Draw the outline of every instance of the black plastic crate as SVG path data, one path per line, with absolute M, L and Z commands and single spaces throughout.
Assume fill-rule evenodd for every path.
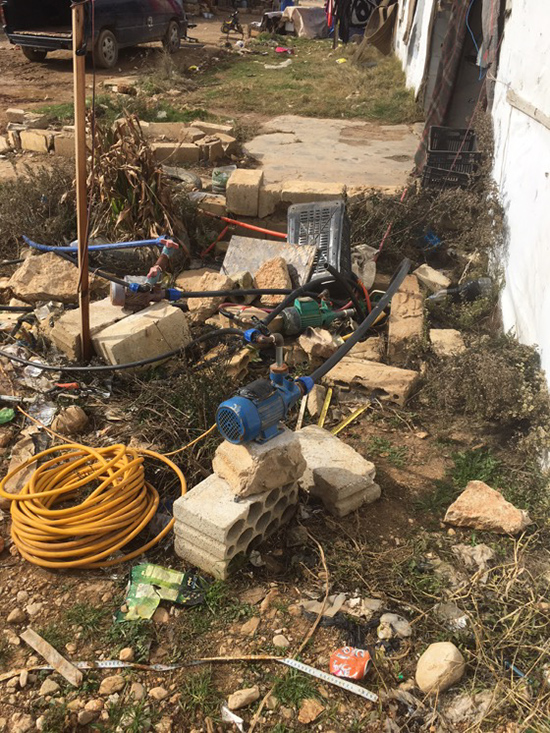
M 470 184 L 472 180 L 472 175 L 468 173 L 459 172 L 455 170 L 446 170 L 426 165 L 423 170 L 422 179 L 422 187 L 427 187 L 440 189 L 455 188 L 467 188 Z
M 427 156 L 427 165 L 432 167 L 449 171 L 452 170 L 461 173 L 465 173 L 469 174 L 474 172 L 477 168 L 480 158 L 480 153 L 474 152 L 463 152 L 459 153 L 451 152 L 429 152 Z
M 461 152 L 472 152 L 477 150 L 477 140 L 474 130 L 452 128 L 437 126 L 430 126 L 428 152 Z

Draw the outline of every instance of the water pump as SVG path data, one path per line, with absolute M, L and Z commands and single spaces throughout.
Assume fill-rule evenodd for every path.
M 327 327 L 335 320 L 339 318 L 344 318 L 352 314 L 356 311 L 352 309 L 337 311 L 333 310 L 325 300 L 319 303 L 314 299 L 307 297 L 295 299 L 293 306 L 286 308 L 281 312 L 282 322 L 282 326 L 281 330 L 284 335 L 289 336 L 295 335 L 303 332 L 309 327 Z
M 308 377 L 301 377 L 295 380 L 288 376 L 288 367 L 284 364 L 275 364 L 271 366 L 270 379 L 257 379 L 238 391 L 236 395 L 220 404 L 217 411 L 216 420 L 219 432 L 225 440 L 237 444 L 247 443 L 251 441 L 266 442 L 281 432 L 281 422 L 302 396 L 310 392 L 314 382 Z

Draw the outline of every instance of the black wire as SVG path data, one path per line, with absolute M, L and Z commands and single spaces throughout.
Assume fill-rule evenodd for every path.
M 324 376 L 352 349 L 355 344 L 359 342 L 386 307 L 408 273 L 412 264 L 410 259 L 406 258 L 403 261 L 384 295 L 366 318 L 362 322 L 350 338 L 330 357 L 317 369 L 310 375 L 311 379 L 316 383 Z
M 30 306 L 20 306 L 0 305 L 0 311 L 5 311 L 17 313 L 30 313 L 34 311 L 34 307 Z
M 33 366 L 45 371 L 76 372 L 80 373 L 87 372 L 109 372 L 141 367 L 167 359 L 207 340 L 227 335 L 238 335 L 242 337 L 243 333 L 240 329 L 226 328 L 216 330 L 195 339 L 186 345 L 168 352 L 152 357 L 134 362 L 114 365 L 88 366 L 74 366 L 52 365 L 25 359 L 14 355 L 6 351 L 0 350 L 0 355 L 13 361 L 28 366 Z

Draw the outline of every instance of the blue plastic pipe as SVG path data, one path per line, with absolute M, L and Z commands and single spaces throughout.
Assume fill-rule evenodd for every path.
M 168 237 L 161 236 L 155 239 L 144 240 L 107 244 L 89 245 L 88 251 L 93 252 L 114 250 L 150 246 L 161 246 Z M 78 246 L 55 246 L 40 244 L 35 242 L 23 235 L 23 240 L 31 247 L 43 252 L 57 252 L 78 253 Z

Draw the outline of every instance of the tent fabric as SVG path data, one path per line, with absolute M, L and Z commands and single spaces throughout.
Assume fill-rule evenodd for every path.
M 289 21 L 293 23 L 295 31 L 298 37 L 311 39 L 318 38 L 326 38 L 328 34 L 327 18 L 323 7 L 286 7 L 282 16 L 282 21 Z

